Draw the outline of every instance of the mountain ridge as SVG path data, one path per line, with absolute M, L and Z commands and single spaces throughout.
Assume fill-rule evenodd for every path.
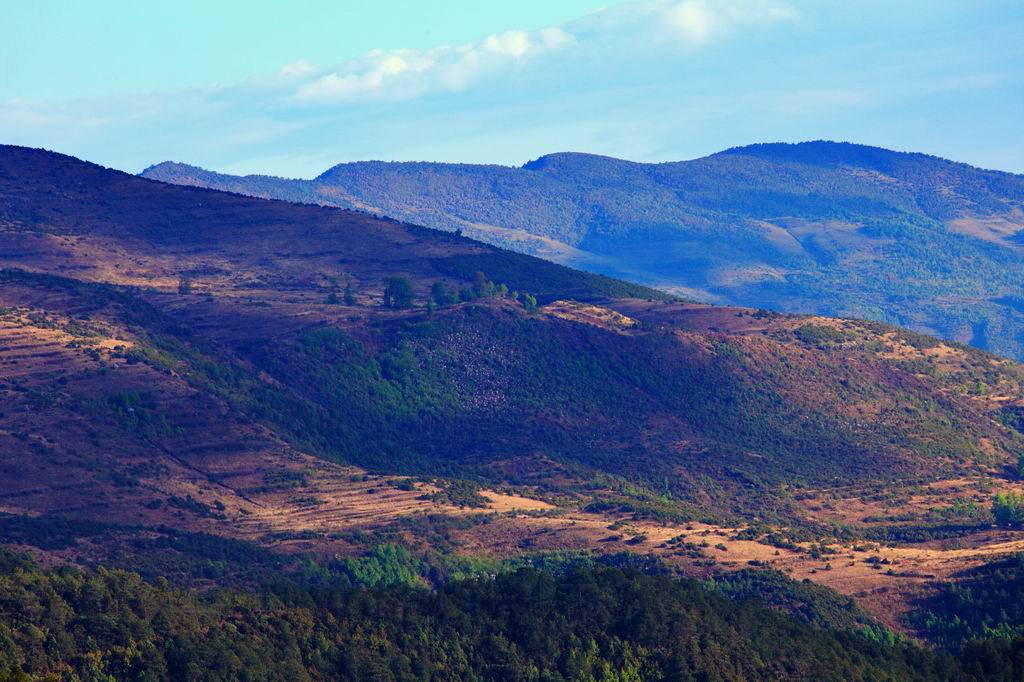
M 179 166 L 159 166 L 146 170 L 147 177 L 183 184 L 195 184 L 265 197 L 359 209 L 450 231 L 457 229 L 477 239 L 591 271 L 637 281 L 704 301 L 769 308 L 781 311 L 869 318 L 980 346 L 1013 357 L 1024 357 L 1024 315 L 1014 303 L 1024 288 L 1024 253 L 1019 236 L 1024 226 L 1024 176 L 986 170 L 915 152 L 899 152 L 863 145 L 820 141 L 747 145 L 689 161 L 645 164 L 596 155 L 566 152 L 545 155 L 518 168 L 493 165 L 375 162 L 339 163 L 312 180 L 285 180 L 264 176 L 237 177 L 211 174 Z
M 166 167 L 180 167 L 184 169 L 201 171 L 227 177 L 263 177 L 290 180 L 316 180 L 334 168 L 362 164 L 473 167 L 517 169 L 539 169 L 552 159 L 563 158 L 585 158 L 610 161 L 628 165 L 652 167 L 689 163 L 724 155 L 750 155 L 756 152 L 786 152 L 796 150 L 820 150 L 825 149 L 858 151 L 870 155 L 883 155 L 889 157 L 912 157 L 945 163 L 984 172 L 1024 178 L 1024 174 L 992 168 L 986 168 L 923 152 L 900 150 L 853 142 L 821 139 L 796 142 L 758 142 L 731 147 L 703 156 L 690 159 L 653 162 L 643 162 L 610 155 L 587 152 L 563 151 L 547 153 L 518 165 L 490 163 L 443 162 L 422 160 L 406 161 L 371 159 L 338 163 L 313 178 L 288 177 L 262 173 L 239 175 L 210 170 L 189 163 L 170 160 L 154 163 L 137 173 L 145 177 L 149 172 Z

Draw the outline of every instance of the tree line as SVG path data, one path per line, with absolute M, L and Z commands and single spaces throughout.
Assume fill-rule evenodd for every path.
M 481 271 L 477 271 L 469 285 L 456 289 L 447 287 L 443 281 L 435 281 L 432 285 L 426 305 L 431 312 L 435 307 L 449 306 L 462 302 L 469 302 L 489 298 L 501 298 L 519 302 L 527 311 L 534 312 L 538 305 L 536 297 L 528 293 L 512 290 L 504 283 L 495 284 Z M 408 308 L 414 305 L 415 293 L 412 281 L 408 276 L 401 275 L 386 278 L 382 306 L 390 308 Z

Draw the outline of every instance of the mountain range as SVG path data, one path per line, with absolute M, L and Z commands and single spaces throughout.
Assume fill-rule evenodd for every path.
M 980 169 L 930 156 L 845 143 L 809 142 L 797 144 L 761 144 L 736 148 L 691 161 L 645 164 L 586 154 L 566 153 L 548 155 L 519 167 L 434 163 L 357 162 L 337 165 L 312 180 L 224 175 L 177 163 L 162 163 L 144 170 L 142 176 L 167 182 L 219 189 L 253 196 L 358 209 L 467 236 L 590 271 L 640 282 L 693 300 L 782 311 L 868 319 L 890 323 L 1019 358 L 1024 357 L 1024 254 L 1020 233 L 1024 226 L 1024 176 Z
M 679 518 L 737 518 L 809 523 L 812 515 L 792 498 L 796 489 L 905 484 L 1010 465 L 1022 445 L 1020 433 L 1003 424 L 1023 397 L 1017 364 L 871 322 L 781 316 L 764 311 L 686 303 L 652 289 L 570 269 L 450 234 L 348 211 L 270 201 L 155 182 L 38 151 L 6 147 L 0 159 L 0 258 L 15 358 L 22 361 L 18 345 L 56 344 L 35 362 L 18 362 L 22 375 L 9 378 L 10 419 L 62 423 L 62 431 L 29 449 L 45 459 L 86 456 L 82 445 L 60 444 L 82 424 L 76 443 L 106 423 L 102 457 L 115 457 L 115 434 L 159 441 L 185 463 L 226 449 L 207 442 L 211 435 L 250 421 L 290 446 L 336 461 L 390 474 L 466 475 L 497 483 L 515 480 L 564 488 L 606 481 L 584 497 L 670 511 Z M 270 443 L 224 434 L 232 460 Z M 408 282 L 408 301 L 389 306 L 388 291 L 396 279 Z M 18 480 L 12 470 L 4 481 L 46 495 L 44 486 Z M 235 416 L 229 422 L 207 422 L 220 408 Z M 142 415 L 163 415 L 160 425 L 134 423 Z M 56 357 L 64 357 L 64 373 L 53 374 Z M 21 495 L 25 511 L 35 495 Z
M 985 679 L 987 670 L 1021 670 L 1013 654 L 1024 632 L 1021 610 L 998 605 L 1022 589 L 1024 569 L 1003 557 L 1024 548 L 1023 532 L 992 505 L 1024 490 L 1018 465 L 1024 442 L 1024 365 L 973 347 L 870 321 L 699 303 L 666 291 L 572 268 L 445 231 L 349 209 L 272 200 L 138 177 L 44 150 L 0 145 L 0 545 L 0 608 L 0 680 L 8 669 L 131 677 L 130 670 L 163 670 L 156 679 L 197 678 L 308 679 L 489 679 L 501 665 L 511 679 L 588 679 L 580 670 L 618 670 L 624 679 L 762 679 L 893 675 L 926 679 Z M 559 158 L 551 158 L 513 174 L 553 173 Z M 991 195 L 972 185 L 977 206 L 997 211 Z M 577 243 L 614 243 L 614 229 Z M 957 654 L 928 651 L 907 640 L 929 641 Z M 641 572 L 700 578 L 700 582 L 641 576 Z M 1017 179 L 979 174 L 992 186 Z

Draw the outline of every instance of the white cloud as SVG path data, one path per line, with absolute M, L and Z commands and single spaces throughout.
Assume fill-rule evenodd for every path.
M 325 102 L 351 100 L 357 96 L 377 93 L 400 99 L 415 96 L 422 93 L 428 84 L 422 80 L 422 75 L 437 67 L 452 52 L 448 47 L 431 50 L 375 50 L 356 60 L 352 60 L 329 72 L 319 74 L 311 80 L 299 86 L 295 91 L 295 100 L 301 102 Z
M 532 31 L 512 30 L 490 35 L 478 43 L 459 46 L 443 46 L 425 50 L 376 50 L 325 71 L 302 70 L 309 78 L 295 88 L 293 100 L 298 103 L 342 104 L 368 98 L 391 100 L 409 99 L 430 93 L 460 91 L 501 71 L 548 56 L 565 53 L 572 48 L 594 51 L 632 51 L 636 45 L 677 44 L 690 48 L 698 48 L 714 40 L 727 37 L 742 26 L 764 26 L 797 19 L 797 12 L 789 5 L 775 0 L 641 0 L 596 12 L 564 25 Z M 297 74 L 299 67 L 288 70 Z
M 729 36 L 742 27 L 764 27 L 779 23 L 796 21 L 800 16 L 793 6 L 781 0 L 641 0 L 596 11 L 568 25 L 570 29 L 577 27 L 592 40 L 605 36 L 617 40 L 632 39 L 635 44 L 667 44 L 694 49 Z
M 279 70 L 279 76 L 288 78 L 305 76 L 315 71 L 315 67 L 309 62 L 305 60 L 299 60 L 288 63 Z
M 560 27 L 550 27 L 539 30 L 536 35 L 539 39 L 542 46 L 546 49 L 554 49 L 566 46 L 574 42 L 575 38 Z
M 319 72 L 310 80 L 299 85 L 294 92 L 294 101 L 301 103 L 342 103 L 354 100 L 361 96 L 383 99 L 407 99 L 431 92 L 459 91 L 481 78 L 506 66 L 566 48 L 574 43 L 574 37 L 561 28 L 551 27 L 532 32 L 513 30 L 488 36 L 478 43 L 453 47 L 445 46 L 424 50 L 374 50 L 359 58 L 351 60 L 325 72 Z
M 714 25 L 714 19 L 703 2 L 690 1 L 681 3 L 667 12 L 670 25 L 679 30 L 688 41 L 695 45 L 702 45 L 708 38 Z
M 515 58 L 519 58 L 526 54 L 531 48 L 530 36 L 526 32 L 517 30 L 488 36 L 483 42 L 482 47 L 486 50 L 511 57 Z
M 677 30 L 686 42 L 691 46 L 698 47 L 715 38 L 727 36 L 743 25 L 765 26 L 777 23 L 796 21 L 799 15 L 791 6 L 769 0 L 719 0 L 713 3 L 706 0 L 682 0 L 684 1 L 667 3 L 664 10 L 668 25 Z

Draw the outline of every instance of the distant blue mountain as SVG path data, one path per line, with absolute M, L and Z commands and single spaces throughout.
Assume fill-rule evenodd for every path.
M 852 144 L 819 141 L 796 144 L 760 144 L 731 149 L 693 161 L 646 164 L 587 154 L 563 153 L 547 155 L 518 168 L 488 165 L 364 162 L 339 164 L 313 180 L 289 180 L 264 176 L 231 177 L 180 164 L 163 163 L 145 170 L 143 176 L 167 182 L 203 186 L 268 198 L 357 208 L 444 230 L 460 229 L 469 236 L 593 271 L 626 278 L 704 300 L 798 312 L 861 317 L 895 323 L 1022 358 L 1024 350 L 1024 176 L 980 169 L 935 157 Z

